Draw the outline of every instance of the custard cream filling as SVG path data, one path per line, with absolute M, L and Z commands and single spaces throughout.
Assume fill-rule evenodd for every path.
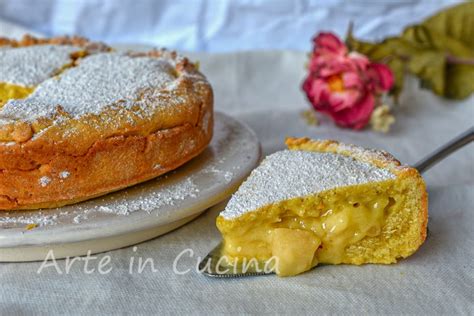
M 263 211 L 249 213 L 234 221 L 218 217 L 217 224 L 224 237 L 224 254 L 234 260 L 254 258 L 262 262 L 277 257 L 276 273 L 280 275 L 294 275 L 308 270 L 320 263 L 329 264 L 351 263 L 361 264 L 366 262 L 372 248 L 379 247 L 394 235 L 408 229 L 399 223 L 409 220 L 410 213 L 404 211 L 404 195 L 391 189 L 390 180 L 383 184 L 379 183 L 378 188 L 367 190 L 368 186 L 350 187 L 337 190 L 330 190 L 319 195 L 296 198 L 269 206 Z M 373 262 L 386 263 L 394 262 L 388 253 L 382 255 Z M 399 253 L 404 253 L 403 249 L 398 249 Z M 403 244 L 397 246 L 403 248 Z
M 30 95 L 34 90 L 34 87 L 24 87 L 26 86 L 17 85 L 9 83 L 4 83 L 0 82 L 0 108 L 8 102 L 9 100 L 14 99 L 23 99 Z

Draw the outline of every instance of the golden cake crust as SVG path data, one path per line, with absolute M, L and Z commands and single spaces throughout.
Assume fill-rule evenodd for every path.
M 421 225 L 421 233 L 419 242 L 420 246 L 424 242 L 426 238 L 428 218 L 428 198 L 424 181 L 419 173 L 416 169 L 406 165 L 402 165 L 398 160 L 389 153 L 381 150 L 368 149 L 353 145 L 343 144 L 334 140 L 313 140 L 309 138 L 296 138 L 288 137 L 285 142 L 289 149 L 294 150 L 306 150 L 320 152 L 327 152 L 340 154 L 352 157 L 357 160 L 372 164 L 378 167 L 387 169 L 399 178 L 412 178 L 416 179 L 422 196 L 422 209 L 420 213 Z
M 93 50 L 98 51 L 109 51 L 110 47 L 102 43 L 98 42 L 93 42 L 83 37 L 75 36 L 61 36 L 50 38 L 37 38 L 33 36 L 26 34 L 20 40 L 3 37 L 0 37 L 0 46 L 23 47 L 31 46 L 36 45 L 69 45 L 81 47 L 85 48 L 91 51 Z
M 79 117 L 69 117 L 59 106 L 53 118 L 40 118 L 32 122 L 17 120 L 0 125 L 0 169 L 2 173 L 0 180 L 0 209 L 30 209 L 56 207 L 84 200 L 110 192 L 156 177 L 176 168 L 202 152 L 211 140 L 213 124 L 213 95 L 211 86 L 191 62 L 173 52 L 162 50 L 155 50 L 147 53 L 128 53 L 133 57 L 145 56 L 153 58 L 164 58 L 174 65 L 175 85 L 166 91 L 148 89 L 141 92 L 138 101 L 145 101 L 154 105 L 171 105 L 164 107 L 157 106 L 155 111 L 146 115 L 137 115 L 141 110 L 138 105 L 127 109 L 118 107 L 108 108 L 98 113 L 87 113 Z M 19 41 L 0 39 L 0 44 L 16 47 L 47 44 L 60 45 L 68 44 L 83 47 L 87 52 L 110 50 L 104 45 L 90 42 L 82 38 L 63 37 L 43 40 L 28 36 Z

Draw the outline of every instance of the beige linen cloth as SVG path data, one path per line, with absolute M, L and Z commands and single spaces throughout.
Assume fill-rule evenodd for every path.
M 138 245 L 135 250 L 131 247 L 97 255 L 98 259 L 110 255 L 109 273 L 99 274 L 97 260 L 89 262 L 89 269 L 94 268 L 95 272 L 85 273 L 83 262 L 77 262 L 65 274 L 65 261 L 58 261 L 62 275 L 53 268 L 46 268 L 38 275 L 39 263 L 0 263 L 0 314 L 50 313 L 73 314 L 159 313 L 164 314 L 276 313 L 297 315 L 302 314 L 474 314 L 474 168 L 473 163 L 474 145 L 461 150 L 425 173 L 429 194 L 429 221 L 430 235 L 425 243 L 415 255 L 394 265 L 334 266 L 322 266 L 297 277 L 283 278 L 272 276 L 235 279 L 212 279 L 195 272 L 199 256 L 205 256 L 219 241 L 220 236 L 215 227 L 215 218 L 225 204 L 216 206 L 192 222 L 166 235 Z M 317 138 L 330 138 L 365 146 L 384 149 L 392 153 L 404 163 L 414 162 L 474 124 L 474 97 L 461 102 L 442 100 L 428 91 L 419 89 L 414 78 L 408 82 L 397 110 L 397 121 L 390 133 L 386 135 L 369 131 L 358 132 L 336 128 L 328 119 L 322 119 L 322 125 L 315 127 L 306 125 L 299 113 L 309 107 L 299 88 L 304 72 L 305 53 L 282 51 L 268 51 L 212 55 L 193 54 L 192 57 L 200 60 L 202 69 L 215 87 L 215 109 L 230 114 L 246 123 L 258 134 L 265 155 L 283 148 L 284 136 L 307 136 Z M 141 273 L 129 273 L 130 257 L 152 258 L 154 262 L 155 272 L 149 266 Z M 179 271 L 192 270 L 184 275 L 173 273 L 173 262 L 184 249 L 192 249 L 194 254 L 191 259 L 189 252 L 182 256 L 177 265 Z

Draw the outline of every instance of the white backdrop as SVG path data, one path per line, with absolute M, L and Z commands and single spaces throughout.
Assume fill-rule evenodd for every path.
M 100 40 L 115 44 L 120 43 L 132 43 L 149 44 L 189 51 L 201 51 L 222 52 L 259 49 L 285 49 L 306 51 L 310 49 L 310 39 L 317 30 L 332 30 L 341 35 L 345 34 L 349 21 L 355 22 L 357 35 L 368 39 L 379 39 L 385 36 L 399 33 L 406 25 L 415 23 L 443 8 L 459 2 L 454 0 L 387 0 L 383 1 L 371 0 L 358 1 L 338 0 L 157 0 L 0 0 L 0 19 L 21 25 L 46 36 L 69 34 L 79 34 L 96 40 Z
M 454 154 L 425 174 L 430 200 L 430 237 L 415 255 L 395 265 L 337 266 L 323 266 L 295 278 L 264 277 L 235 280 L 217 280 L 206 278 L 194 271 L 185 275 L 175 275 L 172 268 L 175 257 L 185 249 L 193 249 L 195 256 L 184 261 L 182 268 L 194 268 L 197 256 L 203 256 L 218 243 L 220 236 L 215 227 L 215 218 L 225 204 L 220 204 L 189 224 L 161 237 L 138 245 L 136 252 L 130 247 L 97 255 L 99 261 L 105 256 L 111 256 L 112 272 L 106 275 L 84 273 L 84 263 L 75 264 L 67 274 L 58 274 L 53 268 L 37 273 L 41 263 L 0 263 L 0 314 L 195 314 L 326 314 L 428 314 L 433 315 L 474 314 L 474 306 L 472 302 L 474 243 L 472 224 L 474 220 L 474 146 L 470 145 Z M 216 51 L 258 48 L 309 49 L 309 38 L 316 29 L 335 29 L 343 33 L 348 19 L 355 19 L 360 34 L 375 38 L 391 32 L 398 32 L 404 25 L 421 18 L 450 1 L 371 3 L 343 4 L 339 1 L 328 1 L 305 10 L 301 0 L 298 11 L 293 12 L 291 3 L 285 2 L 280 6 L 261 1 L 246 5 L 243 1 L 188 1 L 190 9 L 184 10 L 184 4 L 141 2 L 134 7 L 118 12 L 118 7 L 128 7 L 126 2 L 110 1 L 93 9 L 93 0 L 82 0 L 76 9 L 67 1 L 37 0 L 26 6 L 27 0 L 0 0 L 0 15 L 9 18 L 9 22 L 22 22 L 25 28 L 17 28 L 0 20 L 0 35 L 20 35 L 29 27 L 46 35 L 77 32 L 94 38 L 122 42 L 152 43 L 191 50 L 211 50 Z M 236 52 L 225 54 L 191 53 L 191 58 L 200 60 L 202 69 L 214 87 L 216 109 L 230 114 L 248 124 L 258 134 L 265 155 L 283 148 L 284 136 L 340 139 L 344 142 L 388 150 L 405 163 L 412 163 L 472 125 L 474 97 L 459 102 L 443 100 L 429 91 L 420 89 L 414 80 L 408 80 L 397 110 L 397 121 L 388 135 L 367 131 L 358 132 L 337 128 L 326 118 L 321 117 L 322 125 L 315 127 L 306 125 L 299 112 L 309 107 L 299 85 L 306 72 L 303 65 L 307 58 L 304 52 L 270 51 L 266 52 Z M 127 264 L 133 256 L 153 259 L 159 271 L 129 274 Z M 143 15 L 148 17 L 121 24 L 126 12 L 133 16 Z M 203 8 L 201 21 L 197 17 L 196 8 Z M 222 6 L 222 12 L 210 8 Z

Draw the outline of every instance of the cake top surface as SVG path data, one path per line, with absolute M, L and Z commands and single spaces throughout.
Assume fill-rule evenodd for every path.
M 24 99 L 9 100 L 0 111 L 0 119 L 18 119 L 26 121 L 32 121 L 41 117 L 52 117 L 57 111 L 58 104 L 69 116 L 76 117 L 90 113 L 98 114 L 107 107 L 119 102 L 121 106 L 129 107 L 135 104 L 140 92 L 148 88 L 163 89 L 176 80 L 174 67 L 169 60 L 162 58 L 155 58 L 143 56 L 139 57 L 132 57 L 124 53 L 100 53 L 82 58 L 76 67 L 66 69 L 60 76 L 48 79 L 41 83 L 30 96 Z
M 340 154 L 324 152 L 317 152 L 297 150 L 283 150 L 267 156 L 258 168 L 253 170 L 249 177 L 232 197 L 224 210 L 220 215 L 227 219 L 233 219 L 264 206 L 292 198 L 301 197 L 340 187 L 395 179 L 395 175 L 386 169 L 380 168 L 368 163 L 357 160 L 351 157 Z
M 175 52 L 164 49 L 155 49 L 145 52 L 118 52 L 100 43 L 94 43 L 80 37 L 61 37 L 46 39 L 26 37 L 20 41 L 6 40 L 0 41 L 0 147 L 8 147 L 8 152 L 25 152 L 27 147 L 38 147 L 48 153 L 59 141 L 69 154 L 82 154 L 98 140 L 122 135 L 145 134 L 195 123 L 199 117 L 201 104 L 212 104 L 212 88 L 205 77 L 191 61 Z
M 33 45 L 35 46 L 18 47 L 20 48 L 5 47 L 0 49 L 0 82 L 24 86 L 34 86 L 49 78 L 63 67 L 71 62 L 71 54 L 82 49 L 71 45 Z

